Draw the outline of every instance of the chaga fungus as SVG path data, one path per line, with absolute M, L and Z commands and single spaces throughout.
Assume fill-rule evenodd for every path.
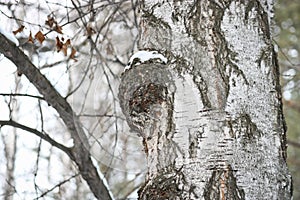
M 138 112 L 136 113 L 145 112 L 149 112 L 150 106 L 154 104 L 161 104 L 167 94 L 167 92 L 166 88 L 161 85 L 156 85 L 153 83 L 149 83 L 148 85 L 144 85 L 138 88 L 133 94 L 132 99 L 130 99 L 129 104 L 130 110 L 133 112 Z
M 144 131 L 153 125 L 158 118 L 161 120 L 163 119 L 168 121 L 168 118 L 173 114 L 171 114 L 175 84 L 174 84 L 170 70 L 164 65 L 160 63 L 143 63 L 137 66 L 134 66 L 123 74 L 121 78 L 121 83 L 119 89 L 119 97 L 122 110 L 131 129 L 143 135 Z

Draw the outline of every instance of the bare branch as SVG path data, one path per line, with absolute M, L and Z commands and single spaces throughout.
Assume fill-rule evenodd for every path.
M 112 199 L 109 191 L 100 177 L 95 167 L 92 162 L 91 157 L 89 150 L 88 141 L 84 131 L 78 117 L 74 112 L 72 108 L 68 102 L 59 94 L 50 82 L 29 59 L 14 43 L 10 41 L 4 36 L 0 33 L 0 53 L 4 54 L 7 58 L 11 60 L 17 67 L 19 72 L 25 75 L 28 79 L 36 88 L 43 96 L 46 101 L 58 112 L 60 117 L 68 129 L 74 141 L 74 146 L 72 149 L 72 157 L 70 157 L 77 165 L 80 172 L 82 176 L 87 182 L 91 190 L 95 196 L 99 199 Z
M 122 118 L 120 117 L 115 115 L 105 114 L 81 114 L 77 116 L 82 117 L 117 117 Z
M 9 126 L 16 127 L 14 128 L 19 128 L 28 132 L 32 133 L 56 147 L 64 152 L 70 157 L 73 157 L 71 150 L 71 149 L 59 143 L 51 138 L 48 134 L 44 134 L 41 132 L 37 130 L 26 126 L 16 122 L 12 120 L 0 120 L 0 127 L 8 125 Z M 74 160 L 72 158 L 70 159 Z

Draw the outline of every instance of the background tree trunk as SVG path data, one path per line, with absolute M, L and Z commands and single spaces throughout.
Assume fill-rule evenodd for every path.
M 131 64 L 131 68 L 123 74 L 119 94 L 122 108 L 130 127 L 142 135 L 148 162 L 148 173 L 146 182 L 139 192 L 139 199 L 291 199 L 292 193 L 291 179 L 286 164 L 286 131 L 282 108 L 278 66 L 270 34 L 270 27 L 272 15 L 272 0 L 250 1 L 161 1 L 143 0 L 141 7 L 141 16 L 140 49 L 157 50 L 169 60 L 165 66 L 159 59 L 149 59 Z

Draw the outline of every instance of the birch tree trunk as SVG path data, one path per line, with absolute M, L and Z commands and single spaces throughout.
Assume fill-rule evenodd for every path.
M 270 33 L 273 0 L 225 1 L 198 0 L 179 1 L 143 0 L 141 4 L 140 40 L 139 45 L 140 49 L 147 49 L 150 54 L 157 54 L 146 58 L 141 56 L 133 57 L 122 77 L 119 94 L 122 109 L 130 127 L 141 135 L 148 161 L 148 172 L 146 182 L 139 192 L 139 199 L 269 199 L 292 199 L 292 185 L 286 162 L 286 129 L 282 111 L 281 94 L 279 82 L 279 71 Z M 166 57 L 167 63 L 161 61 Z

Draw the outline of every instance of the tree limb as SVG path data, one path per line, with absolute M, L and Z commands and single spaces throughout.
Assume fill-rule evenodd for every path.
M 44 134 L 41 132 L 37 130 L 21 124 L 16 122 L 12 120 L 0 120 L 0 127 L 7 125 L 10 126 L 17 128 L 19 128 L 28 132 L 30 132 L 34 134 L 42 139 L 46 141 L 52 145 L 56 147 L 64 152 L 73 160 L 75 160 L 70 157 L 74 157 L 73 156 L 71 152 L 71 149 L 59 143 L 51 138 L 48 134 Z
M 82 176 L 87 182 L 91 190 L 95 196 L 99 199 L 103 199 L 108 200 L 112 199 L 107 187 L 105 186 L 103 181 L 100 177 L 95 167 L 92 162 L 91 157 L 89 150 L 88 141 L 78 117 L 74 112 L 72 108 L 68 102 L 59 94 L 50 82 L 35 66 L 29 59 L 14 43 L 9 40 L 2 34 L 0 34 L 0 53 L 4 54 L 5 56 L 15 64 L 17 68 L 20 73 L 25 75 L 28 79 L 36 88 L 48 103 L 50 105 L 58 112 L 60 117 L 63 121 L 71 135 L 74 141 L 74 146 L 71 151 L 73 156 L 71 158 L 77 165 L 80 172 Z

